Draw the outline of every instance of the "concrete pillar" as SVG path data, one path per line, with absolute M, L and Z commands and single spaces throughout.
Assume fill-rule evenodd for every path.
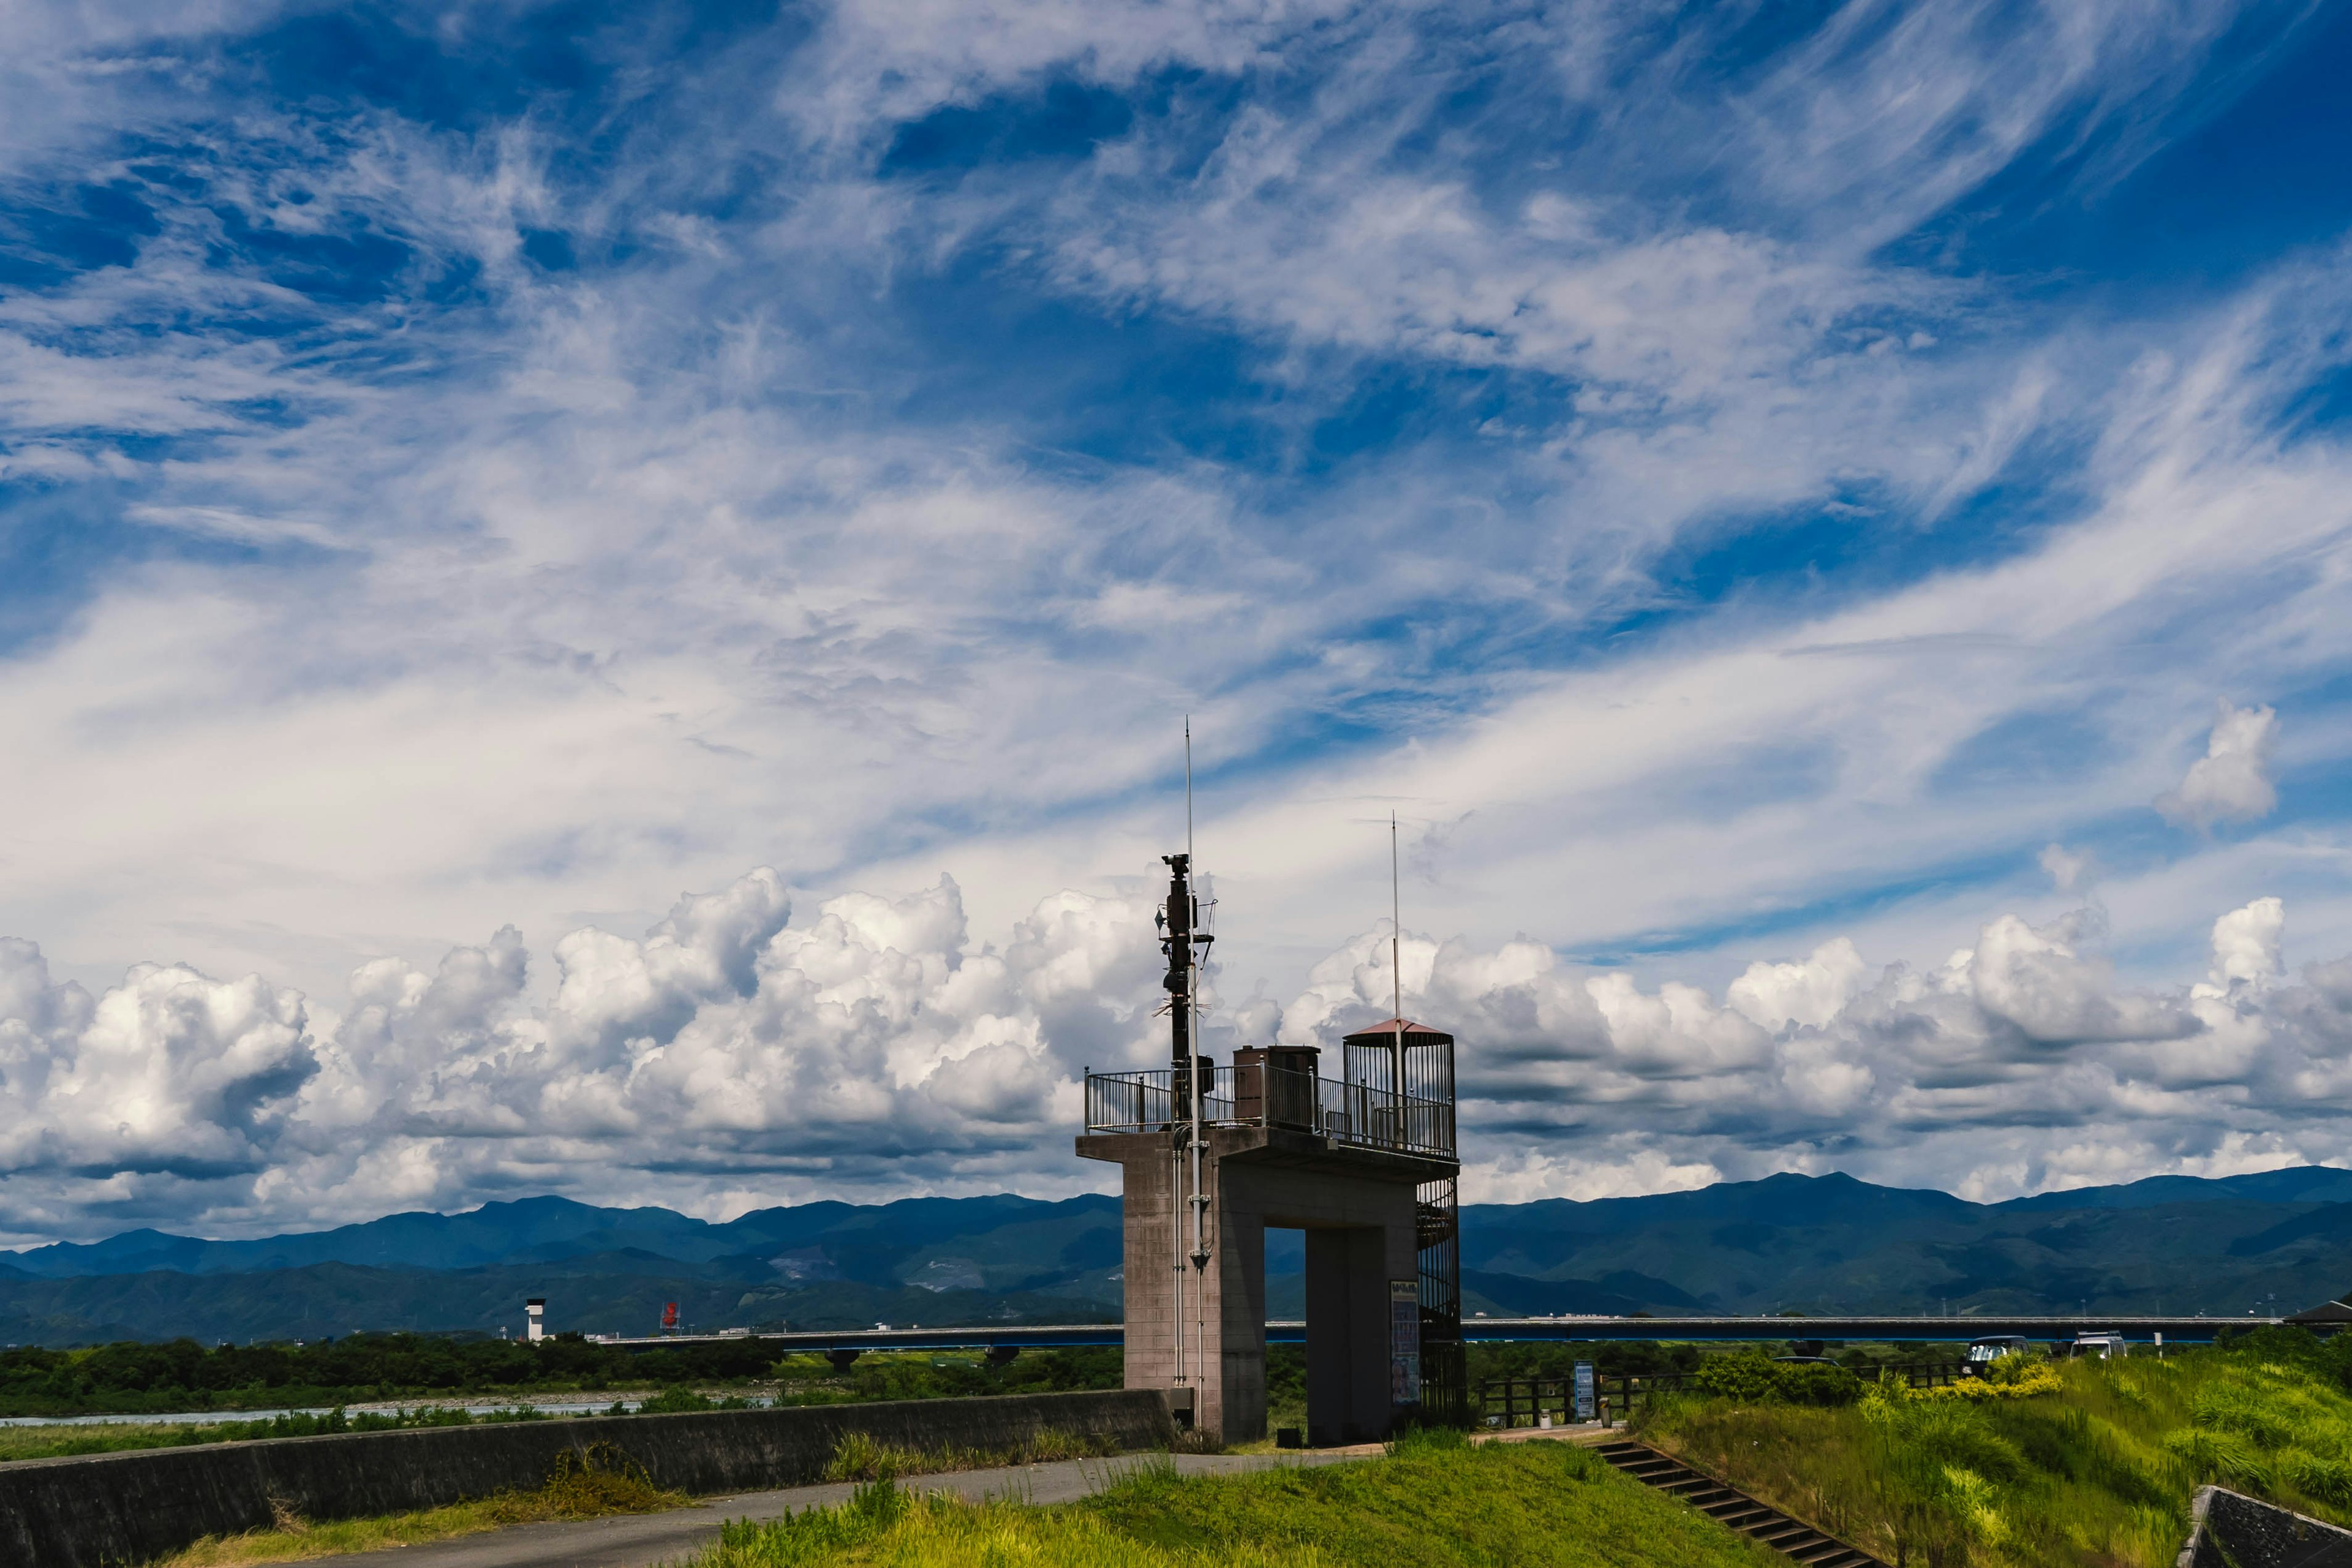
M 1225 1444 L 1259 1441 L 1266 1433 L 1265 1218 L 1261 1208 L 1235 1190 L 1218 1191 L 1219 1202 L 1213 1214 L 1217 1225 L 1216 1256 L 1213 1265 L 1213 1331 L 1217 1337 L 1217 1365 L 1221 1370 L 1216 1394 L 1217 1430 Z M 1233 1190 L 1246 1186 L 1246 1183 L 1231 1183 Z
M 1177 1384 L 1171 1331 L 1175 1298 L 1171 1205 L 1173 1178 L 1173 1160 L 1164 1140 L 1136 1140 L 1123 1163 L 1123 1240 L 1122 1283 L 1125 1323 L 1124 1383 L 1128 1388 L 1169 1389 Z

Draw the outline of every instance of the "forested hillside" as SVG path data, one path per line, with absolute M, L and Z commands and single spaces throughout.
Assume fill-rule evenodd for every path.
M 1119 1202 L 1105 1195 L 1051 1202 L 997 1196 L 764 1209 L 717 1225 L 656 1208 L 609 1211 L 551 1196 L 489 1205 L 458 1215 L 412 1214 L 320 1233 L 222 1242 L 143 1232 L 0 1256 L 0 1341 L 55 1345 L 191 1337 L 207 1344 L 406 1330 L 494 1335 L 520 1330 L 522 1300 L 545 1296 L 554 1330 L 648 1333 L 672 1301 L 688 1328 L 826 1328 L 979 1321 L 1096 1321 L 1117 1318 L 1121 1291 Z M 2173 1177 L 1980 1205 L 1941 1193 L 1878 1187 L 1843 1176 L 1772 1178 L 1648 1197 L 1466 1206 L 1463 1212 L 1465 1306 L 1488 1315 L 1601 1312 L 2196 1311 L 2228 1316 L 2309 1306 L 2352 1287 L 2352 1171 L 2310 1168 L 2216 1180 Z M 1269 1313 L 1300 1311 L 1298 1234 L 1275 1231 L 1268 1235 Z

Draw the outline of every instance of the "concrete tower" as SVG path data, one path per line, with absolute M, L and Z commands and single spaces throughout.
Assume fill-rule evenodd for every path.
M 1458 1421 L 1464 1400 L 1454 1198 L 1456 1159 L 1452 1036 L 1398 1017 L 1346 1037 L 1335 1077 L 1311 1046 L 1242 1050 L 1223 1068 L 1194 1053 L 1192 1003 L 1199 924 L 1185 857 L 1171 857 L 1171 891 L 1164 910 L 1174 1058 L 1170 1069 L 1087 1075 L 1086 1130 L 1076 1152 L 1122 1166 L 1127 1386 L 1168 1390 L 1178 1414 L 1223 1443 L 1255 1440 L 1266 1430 L 1265 1233 L 1268 1226 L 1305 1231 L 1308 1442 L 1318 1446 L 1381 1439 L 1405 1415 Z

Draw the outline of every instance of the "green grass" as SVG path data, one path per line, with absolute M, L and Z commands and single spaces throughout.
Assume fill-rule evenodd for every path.
M 2194 1489 L 2216 1481 L 2338 1523 L 2352 1524 L 2352 1340 L 2338 1346 L 2283 1329 L 2252 1334 L 2228 1347 L 2114 1363 L 2064 1362 L 2019 1386 L 2023 1397 L 1968 1400 L 1874 1388 L 1861 1403 L 1838 1409 L 1697 1397 L 1664 1402 L 1640 1416 L 1637 1435 L 1767 1501 L 1901 1564 L 1951 1568 L 2169 1568 L 2186 1535 Z
M 0 1428 L 0 1462 L 184 1446 L 221 1440 L 211 1427 L 193 1426 L 39 1426 Z
M 1312 1468 L 1291 1468 L 1239 1476 L 1180 1479 L 1167 1464 L 1142 1466 L 1096 1499 L 1051 1509 L 908 1496 L 886 1480 L 864 1487 L 848 1504 L 768 1523 L 730 1522 L 719 1544 L 689 1560 L 688 1568 L 798 1568 L 803 1564 L 868 1564 L 877 1568 L 1168 1568 L 1208 1564 L 1297 1568 L 1500 1568 L 1539 1563 L 1562 1568 L 1762 1568 L 1786 1561 L 1614 1471 L 1588 1450 L 1553 1442 L 1471 1447 L 1442 1435 L 1406 1440 L 1387 1458 Z
M 473 1415 L 461 1408 L 425 1406 L 386 1413 L 347 1414 L 339 1409 L 318 1415 L 300 1414 L 252 1420 L 162 1426 L 127 1425 L 119 1426 L 55 1425 L 0 1428 L 0 1462 L 269 1438 L 547 1419 L 543 1414 L 523 1407 Z
M 430 1510 L 331 1521 L 308 1521 L 281 1508 L 276 1526 L 232 1536 L 206 1538 L 150 1568 L 236 1568 L 422 1543 L 524 1523 L 653 1511 L 685 1505 L 686 1495 L 656 1488 L 645 1469 L 618 1445 L 603 1440 L 591 1444 L 585 1457 L 566 1449 L 544 1486 L 530 1491 L 504 1491 Z M 897 1476 L 1104 1456 L 1108 1451 L 1092 1440 L 1047 1430 L 1007 1449 L 937 1448 L 912 1449 L 877 1442 L 856 1432 L 840 1441 L 826 1471 L 827 1480 L 877 1481 L 887 1491 Z
M 440 1508 L 386 1516 L 321 1522 L 307 1521 L 278 1503 L 276 1526 L 226 1537 L 206 1537 L 151 1568 L 240 1568 L 422 1543 L 524 1523 L 656 1511 L 687 1504 L 685 1494 L 655 1487 L 641 1466 L 611 1443 L 593 1443 L 585 1456 L 566 1449 L 544 1485 L 530 1492 L 507 1491 Z
M 1008 1447 L 984 1448 L 938 1446 L 917 1449 L 877 1441 L 864 1432 L 852 1432 L 840 1440 L 824 1475 L 826 1481 L 887 1481 L 902 1476 L 1007 1467 L 1111 1456 L 1121 1450 L 1099 1440 L 1047 1428 Z

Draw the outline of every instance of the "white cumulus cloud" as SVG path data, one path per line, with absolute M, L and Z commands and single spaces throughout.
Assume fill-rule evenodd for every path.
M 2168 821 L 2202 829 L 2220 822 L 2257 820 L 2271 814 L 2278 802 L 2268 767 L 2276 739 L 2277 723 L 2274 710 L 2264 705 L 2241 710 L 2221 700 L 2205 755 L 2193 762 L 2179 788 L 2158 797 L 2154 805 Z
M 422 969 L 394 958 L 361 964 L 319 1025 L 303 997 L 257 977 L 220 981 L 182 965 L 140 964 L 99 995 L 55 979 L 31 942 L 0 942 L 1 1231 L 26 1238 L 154 1223 L 229 1233 L 318 1224 L 532 1190 L 721 1211 L 813 1196 L 1096 1187 L 1106 1176 L 1072 1158 L 1084 1069 L 1154 1065 L 1164 1052 L 1156 936 L 1144 901 L 1068 889 L 1041 901 L 995 941 L 976 941 L 951 879 L 898 895 L 842 893 L 796 921 L 782 876 L 760 868 L 709 893 L 686 895 L 641 937 L 583 926 L 552 942 L 546 973 L 511 926 Z M 2004 913 L 1940 965 L 1872 967 L 1848 938 L 1751 963 L 1724 989 L 1571 963 L 1543 944 L 1403 937 L 1395 974 L 1386 930 L 1362 932 L 1317 963 L 1291 1001 L 1210 999 L 1209 1047 L 1276 1037 L 1334 1049 L 1341 1034 L 1385 1016 L 1400 979 L 1407 1012 L 1456 1034 L 1470 1191 L 1482 1199 L 1607 1195 L 1790 1169 L 1830 1170 L 1995 1195 L 2052 1184 L 2352 1153 L 2343 1125 L 2352 1106 L 2352 960 L 2286 976 L 2284 900 L 2265 896 L 2216 920 L 2207 976 L 2172 988 L 2120 985 L 2099 953 L 2105 926 L 2091 910 L 2039 925 Z

